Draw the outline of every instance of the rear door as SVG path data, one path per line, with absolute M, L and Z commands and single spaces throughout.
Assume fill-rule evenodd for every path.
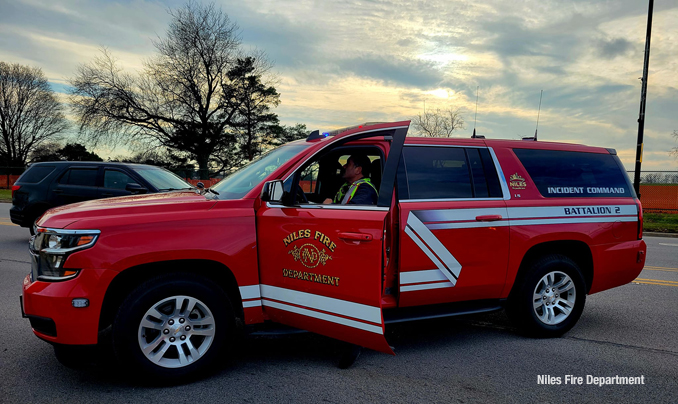
M 381 312 L 383 253 L 385 218 L 389 214 L 397 165 L 408 126 L 402 124 L 382 131 L 377 135 L 393 137 L 380 187 L 380 198 L 377 206 L 331 205 L 304 203 L 293 206 L 269 203 L 264 203 L 257 213 L 257 232 L 262 303 L 266 314 L 275 321 L 383 352 L 393 353 L 384 337 L 384 326 Z M 356 132 L 354 138 L 367 136 Z M 300 178 L 303 164 L 298 170 Z M 342 138 L 344 142 L 352 137 Z
M 100 167 L 95 166 L 86 166 L 73 166 L 69 168 L 58 178 L 52 183 L 51 190 L 52 195 L 48 195 L 48 199 L 56 201 L 52 205 L 57 206 L 90 200 L 98 198 L 98 180 Z
M 504 196 L 508 196 L 508 187 L 501 181 L 500 169 L 491 150 L 477 145 L 477 141 L 468 141 L 469 145 L 450 146 L 409 144 L 404 147 L 403 158 L 398 174 L 398 189 L 400 221 L 399 279 L 400 307 L 461 301 L 499 298 L 505 282 L 509 249 L 509 222 Z

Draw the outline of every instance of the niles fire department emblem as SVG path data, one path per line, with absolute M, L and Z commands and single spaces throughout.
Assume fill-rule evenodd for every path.
M 319 231 L 311 232 L 311 229 L 302 229 L 289 234 L 282 240 L 286 248 L 300 239 L 304 243 L 296 243 L 288 252 L 296 262 L 301 263 L 304 267 L 312 269 L 318 267 L 321 263 L 324 267 L 332 258 L 331 253 L 334 253 L 337 246 L 328 236 Z M 340 277 L 320 273 L 310 272 L 302 270 L 282 268 L 282 277 L 298 280 L 317 283 L 332 286 L 339 287 Z
M 513 174 L 509 177 L 509 184 L 513 190 L 514 189 L 521 190 L 526 188 L 526 182 L 524 178 L 517 173 Z
M 295 261 L 300 261 L 302 265 L 308 268 L 316 268 L 319 264 L 326 265 L 327 261 L 333 259 L 327 254 L 325 249 L 320 250 L 315 246 L 309 243 L 303 245 L 300 247 L 294 246 L 294 248 L 287 253 L 292 255 Z
M 332 259 L 330 253 L 334 252 L 337 245 L 327 236 L 319 231 L 311 232 L 311 229 L 303 229 L 291 233 L 282 240 L 286 247 L 298 240 L 313 240 L 321 244 L 320 248 L 313 243 L 307 242 L 301 245 L 294 245 L 292 249 L 287 253 L 293 256 L 295 261 L 299 262 L 307 268 L 314 268 L 321 264 L 326 265 L 327 261 Z

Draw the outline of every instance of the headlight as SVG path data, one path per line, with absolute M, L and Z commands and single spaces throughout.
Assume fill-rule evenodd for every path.
M 69 279 L 77 276 L 79 269 L 64 269 L 63 265 L 69 254 L 73 252 L 92 247 L 95 244 L 100 232 L 99 230 L 76 230 L 54 229 L 36 227 L 35 236 L 32 237 L 29 244 L 30 251 L 34 258 L 32 264 L 32 278 L 44 281 L 57 281 Z

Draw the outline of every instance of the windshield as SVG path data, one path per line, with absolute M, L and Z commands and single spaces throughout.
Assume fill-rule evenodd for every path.
M 243 197 L 270 174 L 292 158 L 309 145 L 303 144 L 293 144 L 295 145 L 282 146 L 271 151 L 254 160 L 250 163 L 222 180 L 211 188 L 219 193 L 219 199 L 238 199 Z
M 160 191 L 168 191 L 180 189 L 194 188 L 193 186 L 175 174 L 165 169 L 156 167 L 135 167 L 134 170 L 148 182 Z

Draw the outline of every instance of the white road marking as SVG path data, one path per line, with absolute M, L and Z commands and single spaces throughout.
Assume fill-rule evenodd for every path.
M 668 246 L 674 246 L 678 247 L 678 244 L 661 243 L 660 243 L 659 244 L 659 245 Z

